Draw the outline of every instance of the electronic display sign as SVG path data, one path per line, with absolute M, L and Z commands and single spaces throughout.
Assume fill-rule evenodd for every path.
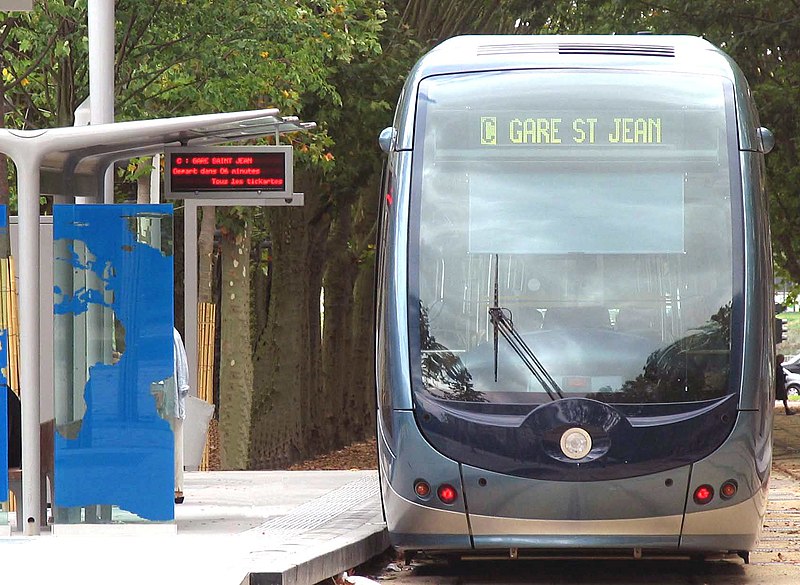
M 664 135 L 669 133 L 666 125 L 670 122 L 657 115 L 625 116 L 548 116 L 526 115 L 521 113 L 516 115 L 480 116 L 480 146 L 545 145 L 659 145 L 667 143 Z
M 230 196 L 250 198 L 262 198 L 272 196 L 289 196 L 293 195 L 292 146 L 249 146 L 245 147 L 206 147 L 202 148 L 180 147 L 165 149 L 165 180 L 167 196 L 174 198 L 216 198 Z

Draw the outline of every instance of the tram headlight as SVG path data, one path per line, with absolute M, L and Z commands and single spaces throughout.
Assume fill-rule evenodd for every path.
M 729 479 L 722 484 L 720 488 L 720 494 L 721 498 L 726 500 L 731 498 L 735 495 L 738 490 L 738 485 L 736 481 L 732 479 Z
M 695 503 L 699 505 L 704 505 L 708 503 L 712 500 L 714 495 L 714 491 L 713 487 L 707 484 L 704 484 L 695 489 L 693 497 Z
M 591 437 L 588 432 L 581 428 L 577 427 L 573 427 L 563 433 L 560 440 L 560 446 L 562 451 L 565 456 L 571 459 L 581 459 L 588 455 L 592 448 L 592 442 Z
M 429 483 L 424 480 L 417 480 L 414 485 L 414 490 L 417 496 L 423 499 L 427 499 L 431 493 L 431 488 Z

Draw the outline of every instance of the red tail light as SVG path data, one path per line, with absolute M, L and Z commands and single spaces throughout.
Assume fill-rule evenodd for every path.
M 442 502 L 446 504 L 451 504 L 457 500 L 458 496 L 456 489 L 452 486 L 448 484 L 443 484 L 439 486 L 437 491 L 437 495 Z
M 414 489 L 415 493 L 421 498 L 427 498 L 431 492 L 431 488 L 429 483 L 423 480 L 418 480 L 415 482 Z
M 695 503 L 699 505 L 704 505 L 708 503 L 713 499 L 714 493 L 713 487 L 709 485 L 705 484 L 698 487 L 694 492 L 693 498 Z

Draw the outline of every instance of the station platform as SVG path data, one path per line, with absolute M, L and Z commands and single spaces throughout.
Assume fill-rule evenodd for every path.
M 383 522 L 376 471 L 238 471 L 229 472 L 187 472 L 185 478 L 185 503 L 176 506 L 176 533 L 169 534 L 164 525 L 94 525 L 80 534 L 46 533 L 36 537 L 25 537 L 16 532 L 0 539 L 0 583 L 80 583 L 84 585 L 106 584 L 267 585 L 312 585 L 358 565 L 387 549 L 389 545 Z

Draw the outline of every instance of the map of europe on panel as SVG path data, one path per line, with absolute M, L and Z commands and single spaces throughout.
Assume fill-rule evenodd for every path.
M 174 519 L 173 434 L 160 406 L 173 374 L 173 294 L 172 205 L 58 205 L 54 211 L 54 348 L 56 386 L 55 503 L 58 508 L 77 508 L 95 505 L 115 506 L 144 520 L 167 521 Z

